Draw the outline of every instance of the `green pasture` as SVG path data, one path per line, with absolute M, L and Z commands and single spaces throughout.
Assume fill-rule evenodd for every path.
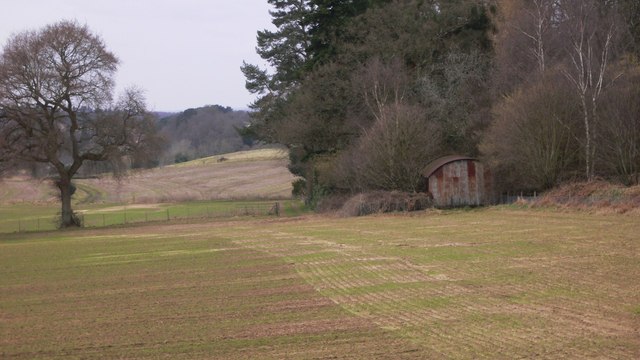
M 301 201 L 294 200 L 266 201 L 218 201 L 202 201 L 178 203 L 144 204 L 78 204 L 73 208 L 81 218 L 85 227 L 103 227 L 136 223 L 170 221 L 176 220 L 218 218 L 246 216 L 297 216 L 307 211 Z M 59 213 L 59 206 L 55 204 L 23 204 L 0 205 L 0 233 L 46 231 L 56 229 L 56 219 Z
M 588 358 L 636 359 L 640 353 L 638 332 L 640 301 L 640 223 L 636 217 L 539 210 L 496 208 L 340 219 L 316 216 L 247 218 L 242 221 L 169 222 L 152 225 L 0 235 L 0 358 L 345 358 L 494 359 L 537 358 L 541 359 Z

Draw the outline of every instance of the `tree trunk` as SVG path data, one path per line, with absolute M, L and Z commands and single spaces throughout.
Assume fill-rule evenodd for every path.
M 581 99 L 583 114 L 583 118 L 585 129 L 585 153 L 586 173 L 585 171 L 586 178 L 589 182 L 593 180 L 592 171 L 592 159 L 591 140 L 592 136 L 591 131 L 591 125 L 589 117 L 589 112 L 585 98 L 585 94 L 581 94 Z
M 61 203 L 61 213 L 60 228 L 79 227 L 80 225 L 77 219 L 74 215 L 71 205 L 71 196 L 73 195 L 74 189 L 73 185 L 71 183 L 70 179 L 61 179 L 57 181 L 57 185 L 60 191 Z
M 598 105 L 596 97 L 592 97 L 591 112 L 592 112 L 591 121 L 591 126 L 590 130 L 591 140 L 590 151 L 591 161 L 589 177 L 589 181 L 594 180 L 596 175 L 596 168 L 597 158 L 596 156 L 597 152 L 597 148 L 599 141 L 598 137 L 599 129 Z

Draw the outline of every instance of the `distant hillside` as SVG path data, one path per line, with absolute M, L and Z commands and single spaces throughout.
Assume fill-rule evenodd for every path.
M 283 199 L 291 197 L 293 175 L 287 170 L 288 156 L 286 150 L 273 148 L 238 152 L 204 158 L 173 165 L 150 169 L 132 170 L 129 175 L 119 181 L 108 174 L 97 178 L 78 179 L 73 182 L 78 187 L 73 199 L 77 203 L 150 203 L 226 199 Z M 0 180 L 0 204 L 22 203 L 58 203 L 56 192 L 50 182 L 35 180 L 25 175 Z
M 236 111 L 228 107 L 217 105 L 213 105 L 198 108 L 188 109 L 182 112 L 160 116 L 159 124 L 160 130 L 167 138 L 169 142 L 168 148 L 160 160 L 161 164 L 166 165 L 214 155 L 250 149 L 252 143 L 239 135 L 235 129 L 246 125 L 249 121 L 249 114 L 245 111 Z

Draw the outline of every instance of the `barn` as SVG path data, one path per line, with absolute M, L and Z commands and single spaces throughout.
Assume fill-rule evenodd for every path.
M 435 205 L 439 207 L 476 206 L 492 203 L 492 179 L 488 168 L 484 167 L 482 163 L 476 159 L 471 157 L 453 155 L 440 158 L 432 162 L 423 170 L 422 174 L 426 180 L 426 189 L 433 197 Z

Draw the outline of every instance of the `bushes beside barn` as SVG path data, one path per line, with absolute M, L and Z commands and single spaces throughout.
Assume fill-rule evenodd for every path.
M 615 184 L 603 181 L 595 181 L 591 182 L 570 183 L 560 186 L 549 191 L 539 198 L 529 204 L 534 207 L 555 207 L 585 210 L 608 211 L 617 213 L 640 212 L 640 185 L 628 187 L 623 185 Z
M 325 199 L 321 205 L 321 209 L 325 211 L 334 211 L 340 216 L 348 217 L 355 216 L 363 216 L 378 213 L 407 212 L 425 210 L 433 207 L 433 199 L 429 193 L 412 193 L 393 191 L 389 192 L 383 191 L 372 191 L 374 192 L 361 193 L 348 198 L 342 197 L 340 198 L 336 197 Z

